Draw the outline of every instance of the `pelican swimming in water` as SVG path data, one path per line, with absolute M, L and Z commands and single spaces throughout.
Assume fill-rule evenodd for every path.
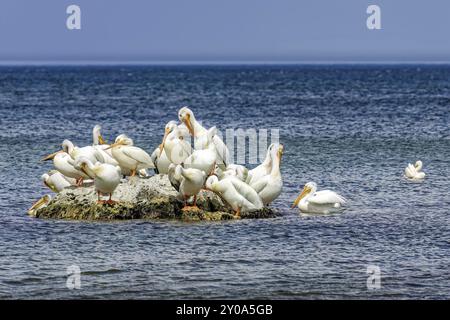
M 128 137 L 124 134 L 120 134 L 116 139 L 114 143 L 108 147 L 112 150 L 112 154 L 114 158 L 119 164 L 120 167 L 130 171 L 132 176 L 136 175 L 137 171 L 144 169 L 151 168 L 155 168 L 150 155 L 142 149 L 133 145 L 133 140 Z
M 98 198 L 98 203 L 105 203 L 112 204 L 116 202 L 112 200 L 112 194 L 119 184 L 122 175 L 121 170 L 119 166 L 114 166 L 110 164 L 103 163 L 99 163 L 94 164 L 87 158 L 82 157 L 77 159 L 74 167 L 78 168 L 94 180 L 94 185 L 97 192 Z M 100 198 L 101 194 L 109 194 L 109 200 L 103 202 Z
M 194 150 L 194 151 L 184 162 L 184 168 L 194 168 L 203 171 L 209 176 L 214 170 L 217 161 L 215 147 L 212 141 L 212 139 L 216 132 L 216 127 L 213 127 L 208 130 L 207 139 L 207 145 L 205 149 Z
M 47 173 L 46 173 L 41 176 L 41 180 L 43 181 L 44 185 L 54 192 L 57 193 L 61 192 L 63 189 L 71 186 L 76 184 L 76 180 L 65 176 L 63 174 L 56 170 L 52 170 Z
M 44 195 L 44 196 L 34 203 L 28 210 L 28 214 L 33 217 L 36 217 L 37 211 L 47 206 L 51 200 L 51 196 L 49 195 Z
M 235 176 L 228 176 L 219 181 L 218 176 L 212 175 L 207 180 L 205 186 L 208 189 L 219 195 L 222 199 L 232 207 L 238 217 L 241 212 L 249 212 L 261 209 L 263 208 L 263 202 L 255 190 L 247 184 Z
M 413 180 L 420 180 L 425 178 L 425 173 L 421 171 L 422 167 L 423 166 L 422 161 L 419 160 L 413 165 L 409 163 L 405 170 L 405 174 L 406 178 Z
M 63 174 L 65 176 L 71 178 L 76 179 L 76 185 L 81 187 L 84 179 L 89 179 L 89 176 L 74 167 L 75 162 L 69 154 L 61 150 L 44 157 L 42 160 L 43 161 L 53 160 L 53 164 L 56 170 Z
M 250 185 L 258 194 L 262 200 L 264 205 L 268 205 L 278 197 L 281 193 L 283 184 L 280 170 L 281 158 L 283 154 L 284 147 L 280 144 L 276 144 L 271 150 L 270 157 L 271 155 L 271 168 L 270 173 L 260 178 Z
M 268 148 L 264 161 L 259 165 L 253 169 L 248 171 L 246 182 L 250 185 L 254 184 L 258 180 L 263 177 L 269 174 L 272 168 L 272 156 L 271 158 L 272 149 L 277 147 L 279 145 L 275 143 L 272 143 Z
M 292 207 L 293 208 L 297 205 L 301 212 L 307 213 L 326 214 L 335 212 L 340 210 L 342 206 L 346 203 L 346 199 L 341 196 L 333 191 L 327 190 L 317 191 L 317 185 L 313 182 L 308 182 L 304 187 L 301 193 L 295 200 Z
M 180 181 L 179 186 L 179 194 L 183 197 L 184 201 L 184 206 L 183 210 L 186 210 L 190 208 L 197 208 L 196 204 L 198 192 L 202 189 L 205 182 L 206 176 L 205 172 L 197 169 L 192 168 L 184 169 L 181 165 L 177 165 L 175 169 L 175 177 Z M 192 196 L 194 197 L 193 206 L 188 206 L 187 203 L 188 199 Z
M 178 116 L 180 121 L 185 124 L 188 129 L 190 133 L 194 138 L 194 149 L 197 150 L 208 148 L 211 142 L 213 146 L 216 153 L 217 164 L 224 170 L 227 165 L 231 163 L 229 151 L 227 147 L 220 137 L 215 134 L 212 138 L 210 142 L 208 136 L 208 130 L 201 125 L 196 119 L 192 111 L 188 107 L 184 107 L 179 110 Z
M 189 132 L 187 128 L 183 125 L 177 125 L 175 121 L 169 122 L 170 126 L 166 126 L 165 134 L 162 143 L 160 147 L 165 153 L 170 162 L 176 164 L 181 164 L 192 154 L 192 150 L 191 145 L 189 141 Z

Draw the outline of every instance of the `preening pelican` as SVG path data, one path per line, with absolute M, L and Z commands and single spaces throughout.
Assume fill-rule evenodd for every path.
M 116 202 L 112 200 L 112 194 L 120 182 L 121 176 L 121 170 L 119 166 L 114 166 L 109 164 L 103 163 L 98 163 L 94 164 L 87 158 L 82 157 L 77 159 L 74 167 L 78 168 L 93 179 L 94 179 L 94 184 L 97 191 L 98 197 L 98 203 L 102 203 L 105 202 L 100 199 L 101 194 L 109 194 L 109 199 L 106 203 L 112 204 Z
M 421 171 L 422 167 L 423 166 L 422 161 L 419 160 L 413 165 L 409 163 L 405 170 L 405 174 L 406 178 L 413 180 L 420 180 L 425 178 L 425 173 Z
M 51 196 L 49 195 L 44 195 L 44 196 L 34 203 L 28 210 L 28 214 L 33 217 L 37 217 L 36 216 L 37 211 L 47 206 L 51 200 Z
M 166 154 L 170 162 L 176 164 L 180 164 L 184 162 L 188 156 L 192 155 L 192 150 L 191 145 L 189 141 L 189 132 L 187 128 L 183 125 L 178 125 L 173 121 L 170 127 L 166 127 L 165 134 L 161 146 Z
M 254 189 L 247 184 L 236 177 L 232 176 L 229 176 L 219 181 L 218 176 L 212 175 L 206 180 L 206 188 L 216 193 L 227 203 L 231 206 L 238 216 L 239 216 L 241 212 L 251 212 L 263 208 L 263 203 L 262 201 Z
M 256 181 L 265 176 L 269 174 L 270 174 L 272 167 L 272 159 L 271 154 L 273 149 L 278 147 L 278 144 L 274 143 L 272 143 L 268 148 L 265 159 L 264 160 L 261 164 L 253 169 L 248 171 L 248 175 L 246 181 L 249 185 L 256 183 Z
M 281 159 L 283 152 L 284 147 L 280 144 L 276 144 L 271 150 L 270 157 L 271 155 L 271 170 L 269 174 L 262 177 L 257 180 L 251 186 L 258 194 L 262 200 L 263 204 L 266 205 L 270 204 L 273 201 L 279 196 L 282 190 L 282 186 L 283 184 L 280 169 Z
M 335 212 L 341 209 L 342 205 L 346 203 L 346 199 L 336 193 L 332 191 L 328 190 L 317 191 L 317 185 L 313 182 L 308 182 L 304 187 L 301 193 L 295 200 L 292 207 L 298 206 L 298 207 L 302 212 L 307 213 L 327 214 L 330 213 Z
M 208 175 L 212 173 L 215 167 L 217 161 L 215 147 L 212 142 L 212 138 L 215 134 L 217 128 L 213 127 L 208 130 L 207 139 L 207 144 L 206 149 L 195 150 L 184 162 L 184 168 L 194 168 L 203 171 Z
M 182 177 L 180 171 L 181 170 L 177 170 L 177 166 L 179 166 L 172 163 L 169 165 L 168 172 L 168 178 L 173 188 L 179 193 L 181 181 Z
M 114 159 L 118 162 L 120 167 L 131 171 L 131 176 L 135 176 L 137 172 L 142 169 L 155 168 L 153 163 L 149 154 L 140 148 L 133 146 L 133 140 L 123 134 L 121 134 L 116 138 L 115 143 L 110 146 Z
M 215 134 L 209 142 L 208 135 L 208 130 L 201 125 L 196 119 L 192 111 L 188 107 L 184 107 L 179 110 L 178 116 L 180 121 L 185 124 L 188 129 L 190 133 L 194 138 L 194 148 L 197 150 L 208 148 L 211 141 L 215 149 L 216 154 L 217 164 L 224 170 L 227 165 L 231 163 L 229 151 L 227 147 L 220 137 Z
M 184 169 L 181 165 L 177 165 L 176 170 L 175 177 L 181 177 L 181 182 L 179 186 L 179 192 L 182 196 L 184 200 L 185 205 L 183 209 L 184 210 L 191 208 L 187 204 L 188 197 L 194 196 L 193 208 L 197 208 L 196 206 L 197 194 L 202 188 L 204 184 L 206 176 L 205 172 L 197 169 L 192 168 Z
M 169 157 L 167 155 L 165 144 L 166 140 L 171 132 L 177 127 L 177 123 L 174 121 L 169 121 L 165 127 L 165 131 L 163 139 L 161 144 L 156 148 L 154 150 L 151 156 L 151 158 L 155 166 L 155 172 L 158 174 L 168 174 L 168 168 L 171 162 Z
M 58 151 L 45 157 L 41 160 L 44 161 L 53 160 L 53 162 L 55 169 L 67 177 L 77 179 L 76 185 L 81 187 L 84 179 L 89 179 L 89 176 L 74 167 L 74 162 L 75 162 L 69 154 L 63 151 Z
M 56 193 L 60 192 L 65 188 L 69 187 L 76 184 L 76 180 L 68 177 L 65 177 L 63 174 L 56 170 L 52 170 L 42 175 L 41 178 L 45 186 L 46 186 L 51 190 Z
M 75 160 L 80 157 L 84 157 L 88 159 L 92 162 L 94 163 L 103 160 L 98 158 L 99 153 L 97 149 L 96 148 L 92 146 L 78 147 L 74 145 L 71 141 L 67 139 L 63 141 L 62 146 L 63 151 L 67 153 L 71 156 L 71 158 Z

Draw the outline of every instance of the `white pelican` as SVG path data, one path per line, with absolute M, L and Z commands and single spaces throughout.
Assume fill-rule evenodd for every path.
M 313 182 L 308 182 L 304 187 L 301 193 L 295 200 L 292 207 L 293 209 L 296 205 L 303 213 L 311 213 L 326 214 L 338 211 L 346 201 L 343 197 L 336 193 L 332 191 L 328 190 L 317 191 L 317 185 Z
M 28 214 L 33 217 L 37 217 L 36 216 L 37 211 L 47 206 L 51 200 L 51 196 L 49 195 L 44 195 L 44 196 L 34 203 L 28 210 Z
M 166 126 L 165 134 L 160 148 L 164 150 L 170 162 L 176 164 L 180 164 L 184 162 L 188 156 L 192 155 L 192 150 L 191 145 L 189 141 L 189 133 L 187 129 L 183 124 L 179 126 L 173 121 L 172 125 L 169 127 Z
M 185 124 L 188 129 L 190 133 L 194 138 L 194 148 L 197 150 L 208 148 L 210 142 L 208 138 L 208 130 L 201 125 L 196 119 L 192 111 L 188 107 L 184 107 L 179 110 L 178 116 L 180 121 Z M 231 164 L 230 158 L 229 151 L 227 147 L 220 137 L 215 134 L 212 138 L 213 145 L 216 152 L 217 163 L 223 170 L 230 162 Z
M 229 176 L 219 181 L 218 176 L 212 175 L 207 180 L 205 184 L 206 188 L 216 193 L 227 203 L 233 208 L 237 216 L 240 216 L 240 212 L 248 212 L 258 210 L 263 208 L 263 203 L 262 201 L 254 189 L 238 178 L 233 176 Z
M 97 191 L 98 197 L 98 203 L 105 203 L 100 198 L 100 194 L 109 194 L 109 200 L 105 202 L 111 204 L 116 203 L 112 199 L 112 194 L 116 188 L 119 184 L 122 175 L 120 167 L 104 163 L 99 163 L 94 164 L 87 158 L 82 157 L 77 159 L 75 166 L 88 175 L 94 180 L 94 184 Z
M 185 205 L 183 209 L 184 210 L 191 208 L 187 205 L 187 201 L 189 197 L 194 196 L 194 199 L 192 208 L 197 208 L 196 203 L 198 193 L 202 188 L 204 184 L 206 176 L 205 172 L 200 170 L 191 168 L 185 169 L 181 165 L 177 165 L 175 175 L 177 177 L 181 177 L 181 181 L 179 187 L 179 192 L 182 196 L 184 200 Z
M 62 146 L 63 151 L 67 153 L 75 160 L 80 157 L 85 157 L 89 159 L 90 161 L 94 163 L 98 161 L 102 161 L 104 159 L 98 158 L 99 153 L 97 149 L 96 148 L 92 146 L 78 147 L 74 145 L 71 141 L 67 139 L 63 141 Z
M 140 148 L 133 146 L 133 140 L 121 133 L 116 139 L 114 144 L 110 145 L 110 149 L 112 150 L 112 154 L 114 158 L 119 164 L 120 167 L 131 171 L 131 176 L 135 176 L 137 172 L 142 169 L 155 168 L 153 163 L 149 154 Z
M 177 127 L 177 123 L 174 121 L 170 121 L 166 124 L 165 129 L 165 131 L 163 139 L 161 144 L 156 148 L 154 150 L 151 156 L 152 162 L 154 163 L 155 167 L 155 172 L 158 174 L 166 174 L 168 173 L 168 169 L 171 162 L 168 157 L 166 151 L 164 147 L 164 144 L 168 135 Z
M 268 205 L 273 201 L 280 195 L 282 188 L 283 183 L 280 171 L 281 158 L 283 153 L 283 145 L 280 144 L 275 147 L 271 149 L 271 159 L 272 165 L 271 170 L 269 174 L 262 177 L 252 184 L 251 185 L 255 190 L 261 198 L 264 205 Z
M 272 143 L 268 148 L 265 159 L 264 160 L 261 164 L 253 169 L 248 171 L 246 182 L 250 185 L 254 184 L 257 180 L 269 174 L 271 170 L 272 166 L 272 159 L 271 157 L 272 149 L 278 147 L 278 144 L 274 143 Z
M 214 136 L 216 131 L 216 127 L 213 127 L 208 130 L 207 139 L 207 144 L 206 149 L 195 150 L 184 162 L 184 167 L 189 168 L 194 168 L 203 171 L 209 176 L 214 170 L 217 161 L 215 147 L 212 141 L 212 137 Z
M 174 188 L 178 193 L 180 189 L 181 179 L 182 179 L 181 175 L 180 170 L 177 170 L 178 165 L 172 163 L 169 165 L 168 172 L 168 178 L 173 188 Z
M 69 154 L 63 151 L 58 151 L 43 158 L 42 161 L 54 160 L 53 162 L 55 169 L 67 177 L 76 179 L 77 186 L 81 186 L 84 179 L 89 179 L 89 176 L 74 167 L 74 162 L 75 162 Z
M 423 166 L 422 161 L 419 160 L 413 165 L 409 163 L 405 170 L 405 174 L 406 178 L 414 180 L 418 180 L 426 178 L 425 177 L 425 173 L 421 171 L 422 167 Z
M 76 184 L 76 180 L 68 177 L 65 177 L 63 174 L 56 170 L 52 170 L 42 175 L 41 178 L 45 186 L 46 186 L 51 190 L 56 193 L 60 192 L 65 188 L 69 187 Z

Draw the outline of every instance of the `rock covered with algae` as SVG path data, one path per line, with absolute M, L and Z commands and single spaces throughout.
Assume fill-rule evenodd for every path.
M 135 177 L 121 182 L 114 192 L 112 199 L 119 202 L 112 204 L 97 204 L 97 194 L 93 185 L 86 185 L 79 188 L 73 187 L 65 189 L 54 197 L 47 206 L 40 209 L 36 212 L 36 217 L 41 218 L 67 219 L 78 220 L 112 220 L 135 219 L 175 219 L 189 221 L 212 220 L 224 220 L 244 218 L 267 218 L 274 217 L 278 214 L 271 208 L 264 208 L 255 212 L 241 213 L 240 217 L 235 216 L 233 211 L 217 195 L 210 191 L 201 191 L 198 196 L 197 205 L 199 209 L 183 210 L 183 202 L 179 199 L 177 191 L 172 187 L 166 175 L 157 175 L 144 179 Z

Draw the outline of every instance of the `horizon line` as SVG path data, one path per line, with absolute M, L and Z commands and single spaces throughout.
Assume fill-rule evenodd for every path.
M 228 66 L 239 65 L 446 65 L 450 64 L 450 60 L 412 60 L 408 61 L 388 60 L 291 60 L 282 61 L 278 60 L 190 60 L 165 61 L 153 60 L 66 60 L 0 60 L 0 66 L 192 66 L 215 66 L 230 65 Z

